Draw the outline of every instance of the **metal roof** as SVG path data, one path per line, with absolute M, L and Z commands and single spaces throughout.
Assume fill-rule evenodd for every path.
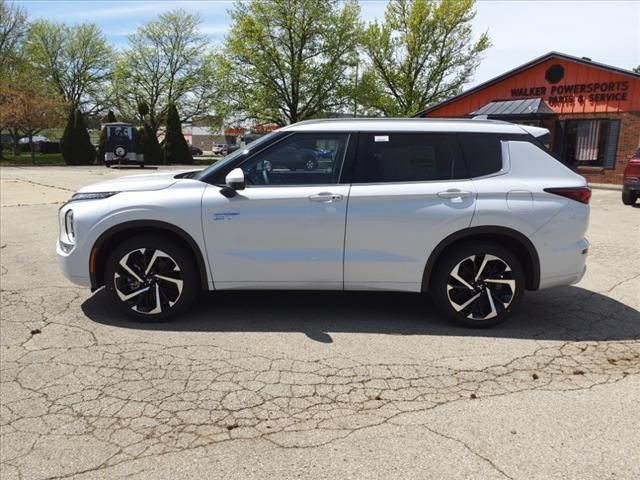
M 554 112 L 542 98 L 530 98 L 525 99 L 494 101 L 490 102 L 479 109 L 471 113 L 471 115 L 504 116 L 513 116 L 540 115 L 553 114 Z

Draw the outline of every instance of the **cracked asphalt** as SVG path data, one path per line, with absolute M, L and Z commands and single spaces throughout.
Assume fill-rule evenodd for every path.
M 506 324 L 488 331 L 472 331 L 453 326 L 434 312 L 431 304 L 421 296 L 392 293 L 220 292 L 203 294 L 189 314 L 173 322 L 155 325 L 133 323 L 119 317 L 100 290 L 93 294 L 68 282 L 58 270 L 54 249 L 57 233 L 57 208 L 74 190 L 87 183 L 139 171 L 84 167 L 0 168 L 1 173 L 0 474 L 1 479 L 198 478 L 388 478 L 640 479 L 640 208 L 624 207 L 617 191 L 594 190 L 589 238 L 592 244 L 586 278 L 577 286 L 527 293 L 519 314 Z

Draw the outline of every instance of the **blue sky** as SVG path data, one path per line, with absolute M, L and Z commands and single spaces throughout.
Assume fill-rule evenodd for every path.
M 581 57 L 586 56 L 596 61 L 628 69 L 640 65 L 640 0 L 619 1 L 613 0 L 590 0 L 574 1 L 548 0 L 478 0 L 476 5 L 477 15 L 474 21 L 475 33 L 488 32 L 493 44 L 469 86 L 485 81 L 552 50 Z M 127 35 L 135 31 L 136 27 L 165 11 L 180 7 L 190 12 L 199 13 L 203 21 L 202 32 L 210 36 L 213 44 L 220 44 L 229 26 L 230 19 L 227 11 L 232 5 L 231 1 L 212 0 L 180 1 L 147 0 L 129 1 L 86 1 L 25 0 L 12 2 L 25 7 L 31 19 L 40 18 L 69 23 L 93 22 L 102 28 L 111 43 L 119 48 L 126 46 Z M 365 21 L 383 17 L 386 0 L 360 0 L 362 16 Z

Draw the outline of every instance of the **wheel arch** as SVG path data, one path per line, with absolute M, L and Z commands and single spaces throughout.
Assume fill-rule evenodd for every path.
M 133 220 L 116 225 L 108 229 L 99 236 L 92 247 L 89 262 L 89 269 L 92 291 L 101 287 L 104 283 L 105 264 L 110 252 L 117 244 L 134 235 L 154 233 L 172 238 L 188 249 L 196 265 L 202 288 L 208 290 L 208 275 L 203 254 L 197 243 L 190 234 L 178 227 L 169 223 L 155 220 Z
M 475 240 L 485 240 L 497 242 L 509 250 L 518 257 L 525 272 L 527 290 L 538 290 L 540 282 L 540 260 L 536 249 L 532 242 L 524 235 L 510 228 L 497 226 L 478 226 L 456 232 L 448 236 L 437 245 L 431 253 L 425 265 L 422 282 L 422 292 L 428 291 L 430 282 L 436 265 L 446 252 L 457 245 Z

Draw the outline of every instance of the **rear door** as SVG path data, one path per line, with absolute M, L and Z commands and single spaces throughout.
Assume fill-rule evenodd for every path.
M 474 211 L 476 193 L 458 149 L 454 135 L 441 133 L 361 132 L 360 139 L 349 199 L 345 243 L 344 277 L 346 290 L 373 289 L 419 291 L 426 262 L 431 251 L 445 237 L 470 225 Z

